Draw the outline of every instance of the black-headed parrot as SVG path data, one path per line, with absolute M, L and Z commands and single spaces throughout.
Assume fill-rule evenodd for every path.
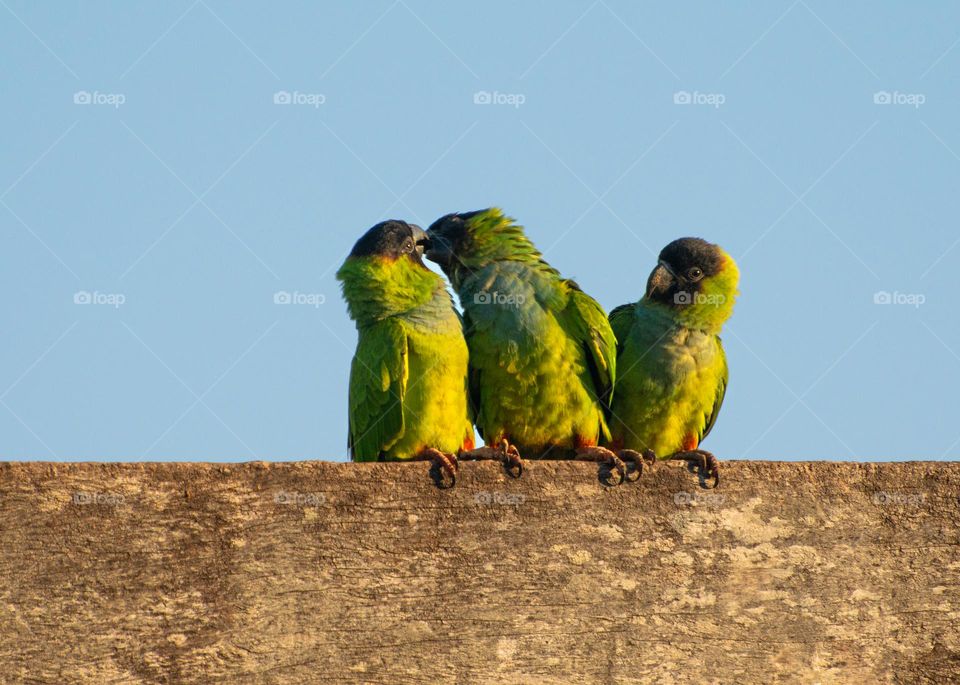
M 350 315 L 357 325 L 358 341 L 351 369 L 349 393 L 349 450 L 353 461 L 428 459 L 438 464 L 451 485 L 456 481 L 456 453 L 474 448 L 474 431 L 468 403 L 468 352 L 461 321 L 443 279 L 421 261 L 427 239 L 422 228 L 395 219 L 374 225 L 356 244 L 337 274 Z
M 715 487 L 719 482 L 718 462 L 714 456 L 698 448 L 714 426 L 725 395 L 728 381 L 728 365 L 719 334 L 725 321 L 731 316 L 738 291 L 739 271 L 734 259 L 718 246 L 698 238 L 682 238 L 672 242 L 661 251 L 658 264 L 649 276 L 645 294 L 639 302 L 618 307 L 611 312 L 610 321 L 618 340 L 616 393 L 611 404 L 611 441 L 606 445 L 615 450 L 630 450 L 643 454 L 645 458 L 680 459 L 699 466 L 701 481 L 712 476 Z

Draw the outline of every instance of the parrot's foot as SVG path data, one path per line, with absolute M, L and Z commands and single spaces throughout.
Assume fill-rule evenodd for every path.
M 438 488 L 445 489 L 454 487 L 457 481 L 458 465 L 459 467 L 457 456 L 443 452 L 434 448 L 426 448 L 415 459 L 419 461 L 430 461 L 436 470 L 434 478 Z
M 704 450 L 697 449 L 677 453 L 668 458 L 672 460 L 677 460 L 686 461 L 691 472 L 696 471 L 702 488 L 714 488 L 718 487 L 720 481 L 719 474 L 719 460 L 711 453 Z M 713 478 L 713 485 L 709 486 L 707 480 Z
M 623 449 L 618 451 L 617 456 L 626 464 L 633 464 L 632 470 L 628 468 L 625 479 L 629 482 L 634 482 L 642 476 L 644 466 L 652 467 L 656 461 L 656 455 L 651 449 L 645 449 L 642 453 L 629 449 Z
M 465 452 L 460 453 L 460 458 L 467 460 L 492 460 L 500 462 L 508 474 L 514 478 L 519 478 L 524 470 L 524 463 L 517 448 L 504 438 L 496 448 L 488 445 Z
M 510 444 L 505 438 L 500 444 L 500 451 L 505 455 L 502 462 L 505 470 L 511 477 L 518 478 L 523 474 L 525 466 L 518 449 L 515 445 Z
M 614 486 L 622 484 L 627 478 L 627 468 L 623 461 L 618 455 L 606 448 L 600 447 L 585 447 L 577 450 L 576 459 L 579 460 L 589 461 L 600 464 L 602 470 L 600 475 L 600 479 L 604 484 Z M 614 471 L 618 474 L 619 478 L 616 482 L 613 482 L 610 477 Z

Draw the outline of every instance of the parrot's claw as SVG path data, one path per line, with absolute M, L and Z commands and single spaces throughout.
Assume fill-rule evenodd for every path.
M 576 459 L 598 463 L 607 470 L 606 474 L 601 473 L 601 481 L 605 484 L 613 486 L 618 486 L 627 480 L 627 468 L 622 459 L 616 454 L 608 449 L 601 447 L 588 447 L 577 450 Z M 615 471 L 620 478 L 614 482 L 609 477 Z
M 698 449 L 676 453 L 669 458 L 673 460 L 687 461 L 689 470 L 697 472 L 701 487 L 708 488 L 714 488 L 718 487 L 720 482 L 719 473 L 719 460 L 711 453 L 704 450 Z M 713 485 L 709 486 L 707 480 L 713 478 Z
M 457 455 L 445 453 L 435 448 L 426 448 L 415 459 L 422 461 L 430 461 L 437 470 L 437 475 L 434 476 L 437 486 L 441 489 L 448 489 L 456 486 L 459 465 Z
M 492 460 L 500 462 L 508 474 L 514 478 L 519 478 L 523 473 L 525 469 L 524 463 L 517 448 L 506 440 L 502 440 L 497 447 L 485 446 L 461 453 L 459 458 L 467 460 Z
M 632 463 L 634 468 L 627 470 L 625 480 L 628 482 L 636 482 L 642 475 L 644 466 L 652 467 L 656 460 L 656 455 L 651 449 L 645 449 L 642 453 L 629 449 L 622 449 L 616 454 L 622 461 L 628 464 Z
M 508 475 L 515 478 L 521 477 L 524 471 L 525 466 L 520 454 L 516 446 L 511 444 L 505 439 L 500 442 L 500 450 L 504 456 L 502 463 Z

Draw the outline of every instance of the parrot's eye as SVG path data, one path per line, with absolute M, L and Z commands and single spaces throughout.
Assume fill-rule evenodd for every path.
M 701 279 L 704 275 L 702 270 L 698 267 L 691 267 L 687 272 L 687 276 L 688 280 L 693 281 L 697 281 Z
M 404 243 L 402 248 L 404 253 L 412 253 L 415 249 L 415 244 L 413 240 L 408 238 Z

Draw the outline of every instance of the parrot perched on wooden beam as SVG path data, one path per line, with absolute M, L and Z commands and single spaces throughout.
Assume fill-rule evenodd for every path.
M 701 482 L 712 476 L 715 486 L 720 482 L 717 458 L 698 447 L 714 426 L 725 395 L 728 379 L 727 361 L 719 335 L 722 326 L 732 313 L 738 288 L 739 270 L 733 258 L 718 246 L 698 238 L 681 238 L 670 243 L 660 252 L 658 264 L 649 276 L 645 294 L 639 302 L 618 307 L 611 312 L 610 321 L 618 341 L 616 393 L 611 404 L 611 441 L 606 445 L 614 450 L 631 450 L 649 457 L 685 460 L 699 467 Z
M 580 458 L 599 462 L 619 472 L 621 483 L 628 473 L 622 460 L 599 444 L 610 439 L 606 416 L 616 377 L 616 341 L 603 308 L 574 282 L 564 278 L 547 263 L 521 227 L 496 207 L 483 210 L 443 216 L 429 227 L 426 257 L 439 265 L 450 280 L 464 312 L 465 333 L 470 353 L 470 389 L 477 427 L 487 446 L 509 467 L 524 458 Z
M 349 393 L 349 449 L 353 461 L 424 459 L 434 461 L 442 471 L 441 484 L 455 484 L 457 468 L 456 452 L 474 449 L 474 431 L 468 403 L 468 349 L 464 338 L 462 321 L 442 278 L 422 262 L 427 239 L 422 228 L 396 219 L 376 224 L 360 238 L 337 274 L 350 315 L 358 328 L 358 341 L 351 369 Z

